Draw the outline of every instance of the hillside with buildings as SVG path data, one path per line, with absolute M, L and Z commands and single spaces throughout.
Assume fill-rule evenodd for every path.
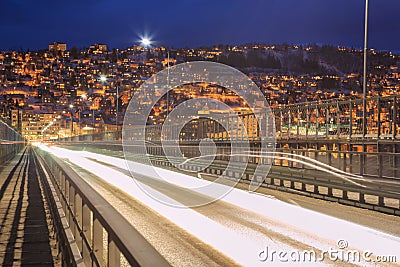
M 52 43 L 47 49 L 38 51 L 0 51 L 0 113 L 3 118 L 10 121 L 27 139 L 48 135 L 54 139 L 80 134 L 112 130 L 121 127 L 125 110 L 131 97 L 144 81 L 167 66 L 195 60 L 204 60 L 220 62 L 233 66 L 247 74 L 260 88 L 271 106 L 335 98 L 356 98 L 360 96 L 361 88 L 362 51 L 349 48 L 326 46 L 267 45 L 259 44 L 236 46 L 223 45 L 190 49 L 133 46 L 125 49 L 110 49 L 104 44 L 95 44 L 83 49 L 70 48 L 65 43 Z M 393 94 L 400 91 L 399 63 L 400 57 L 392 53 L 369 50 L 368 57 L 368 86 L 369 96 L 383 96 Z M 168 104 L 171 108 L 191 94 L 172 94 Z M 165 115 L 168 103 L 162 98 L 155 111 L 161 118 Z M 240 107 L 240 102 L 229 91 L 223 90 L 224 99 Z M 220 95 L 222 91 L 206 87 L 197 94 Z

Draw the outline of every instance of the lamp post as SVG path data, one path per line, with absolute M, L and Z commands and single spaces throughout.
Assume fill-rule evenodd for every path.
M 92 130 L 93 128 L 92 132 L 93 130 L 92 134 L 94 135 L 95 131 L 95 113 L 93 108 L 92 110 Z
M 75 114 L 74 105 L 70 104 L 69 107 L 71 110 L 71 138 L 73 133 L 74 132 L 73 123 L 73 117 Z M 79 130 L 78 135 L 82 134 L 81 133 L 80 120 L 81 122 L 81 111 L 78 107 L 77 111 L 78 113 L 78 122 Z
M 72 139 L 73 131 L 73 123 L 74 109 L 73 111 L 74 106 L 71 104 L 70 103 L 69 107 L 71 111 L 70 110 L 71 116 L 71 123 L 70 132 L 70 136 Z
M 365 3 L 365 15 L 364 36 L 364 48 L 363 69 L 363 138 L 365 138 L 367 131 L 366 104 L 367 104 L 366 100 L 367 96 L 367 66 L 368 38 L 368 9 L 369 3 L 368 5 L 368 0 L 366 0 Z
M 119 89 L 117 84 L 116 87 L 116 132 L 118 132 L 118 116 L 119 102 L 118 98 L 119 94 Z M 119 133 L 116 133 L 116 138 L 118 134 Z
M 119 94 L 119 87 L 117 83 L 116 86 L 116 100 L 115 104 L 116 110 L 115 119 L 116 133 L 118 130 L 118 117 L 119 101 L 118 102 Z M 103 75 L 100 76 L 100 80 L 102 83 L 106 83 L 107 81 L 107 77 Z M 117 132 L 116 134 L 116 139 L 117 137 Z
M 168 117 L 169 111 L 169 87 L 170 69 L 169 71 L 170 63 L 170 54 L 168 49 L 166 48 L 165 47 L 167 54 L 167 84 L 166 101 L 166 117 Z M 148 47 L 152 44 L 152 41 L 150 39 L 146 38 L 142 38 L 140 42 L 141 42 L 142 46 L 147 48 Z
M 167 52 L 167 61 L 168 59 L 167 64 L 167 92 L 166 96 L 167 100 L 165 101 L 167 101 L 166 106 L 167 104 L 166 118 L 168 117 L 169 111 L 169 81 L 170 83 L 169 79 L 170 75 L 169 77 L 170 68 L 169 70 L 170 64 L 169 66 L 170 62 L 170 56 L 168 48 L 167 50 L 166 48 Z

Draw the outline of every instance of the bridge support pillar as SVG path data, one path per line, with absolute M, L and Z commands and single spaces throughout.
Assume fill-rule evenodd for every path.
M 291 189 L 295 189 L 295 185 L 294 181 L 290 181 L 290 187 Z

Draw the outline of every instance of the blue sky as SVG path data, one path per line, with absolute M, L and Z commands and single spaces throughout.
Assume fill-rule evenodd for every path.
M 362 47 L 363 43 L 364 11 L 365 0 L 177 0 L 173 1 L 157 0 L 117 0 L 113 1 L 97 0 L 71 0 L 67 1 L 47 0 L 2 0 L 0 23 L 0 49 L 37 49 L 46 48 L 48 44 L 54 41 L 66 42 L 70 46 L 84 47 L 94 43 L 104 43 L 112 47 L 124 48 L 137 42 L 140 35 L 148 35 L 160 45 L 179 47 L 195 47 L 203 45 L 249 43 L 254 42 L 304 44 L 315 43 Z M 382 50 L 400 51 L 400 30 L 398 19 L 400 0 L 370 0 L 370 47 Z

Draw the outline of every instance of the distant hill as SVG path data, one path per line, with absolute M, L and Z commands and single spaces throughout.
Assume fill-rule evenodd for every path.
M 322 46 L 296 47 L 288 45 L 279 45 L 269 49 L 261 48 L 250 48 L 239 52 L 235 51 L 225 51 L 218 57 L 217 61 L 223 63 L 239 68 L 247 72 L 257 69 L 261 70 L 274 71 L 285 73 L 302 74 L 341 75 L 353 73 L 361 73 L 363 66 L 363 55 L 362 51 L 351 49 L 340 48 L 333 46 Z M 375 66 L 382 65 L 382 66 L 399 65 L 399 56 L 395 56 L 388 52 L 377 52 L 370 49 L 367 62 L 368 62 L 369 69 L 373 70 Z

